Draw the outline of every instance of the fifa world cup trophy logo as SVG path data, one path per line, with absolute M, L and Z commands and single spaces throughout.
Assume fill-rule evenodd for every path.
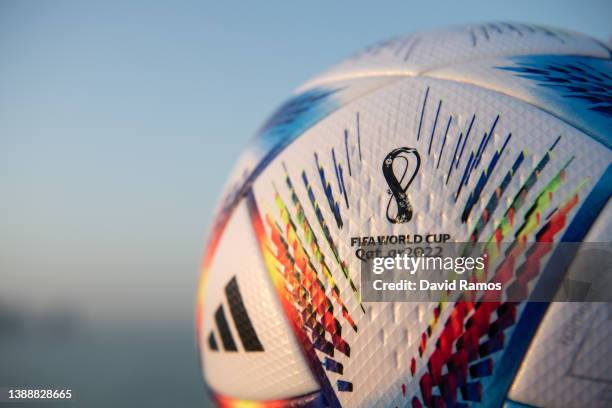
M 407 195 L 407 191 L 414 180 L 420 168 L 420 157 L 416 149 L 405 147 L 400 147 L 388 153 L 383 162 L 382 167 L 383 175 L 389 187 L 388 192 L 390 195 L 386 210 L 386 216 L 389 222 L 399 224 L 409 222 L 412 218 L 413 214 L 413 210 Z M 394 201 L 396 206 L 391 206 Z

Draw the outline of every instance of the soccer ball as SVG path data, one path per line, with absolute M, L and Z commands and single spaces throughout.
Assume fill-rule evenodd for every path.
M 361 296 L 359 243 L 382 236 L 432 243 L 441 241 L 523 244 L 513 258 L 508 280 L 519 280 L 519 271 L 530 270 L 530 278 L 523 283 L 527 292 L 535 288 L 552 254 L 541 254 L 535 263 L 528 247 L 537 242 L 611 242 L 611 207 L 607 203 L 612 187 L 612 51 L 596 40 L 577 33 L 530 24 L 494 23 L 464 26 L 396 38 L 371 47 L 301 86 L 267 121 L 238 162 L 217 211 L 204 258 L 196 308 L 196 331 L 204 379 L 217 403 L 224 406 L 343 406 L 347 407 L 452 406 L 610 406 L 612 402 L 612 314 L 609 303 L 489 302 L 365 302 Z M 496 274 L 497 265 L 509 265 L 504 253 L 489 263 L 489 275 Z

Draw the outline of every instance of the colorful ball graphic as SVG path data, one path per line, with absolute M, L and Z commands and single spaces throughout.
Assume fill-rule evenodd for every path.
M 197 339 L 205 381 L 216 401 L 223 406 L 439 407 L 498 406 L 609 406 L 612 366 L 612 313 L 609 302 L 537 302 L 513 299 L 511 290 L 529 296 L 548 278 L 547 266 L 561 249 L 547 244 L 611 242 L 612 138 L 612 52 L 604 44 L 580 34 L 552 28 L 520 23 L 491 23 L 459 27 L 401 37 L 372 46 L 303 85 L 268 119 L 238 162 L 220 202 L 204 258 L 196 308 Z M 503 288 L 498 300 L 449 298 L 428 302 L 377 302 L 365 300 L 361 260 L 356 254 L 366 243 L 389 239 L 426 247 L 449 241 L 465 244 L 466 252 L 487 251 L 487 262 L 478 279 L 501 281 Z

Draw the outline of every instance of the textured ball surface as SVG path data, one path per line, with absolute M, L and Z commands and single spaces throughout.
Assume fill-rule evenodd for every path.
M 306 83 L 274 113 L 239 160 L 218 209 L 203 264 L 196 313 L 196 326 L 205 382 L 220 403 L 232 406 L 248 401 L 277 405 L 347 406 L 465 406 L 479 402 L 486 406 L 519 403 L 541 406 L 605 406 L 612 369 L 611 314 L 609 303 L 367 303 L 360 299 L 360 265 L 350 238 L 394 234 L 448 234 L 457 242 L 551 242 L 611 241 L 611 208 L 607 204 L 611 188 L 612 70 L 611 51 L 598 41 L 580 34 L 528 24 L 490 23 L 415 34 L 375 45 Z M 404 175 L 395 178 L 396 162 L 403 163 Z M 502 254 L 496 264 L 506 262 Z

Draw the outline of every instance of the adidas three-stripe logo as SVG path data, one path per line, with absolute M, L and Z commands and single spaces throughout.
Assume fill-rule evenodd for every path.
M 259 339 L 246 310 L 235 275 L 228 283 L 225 288 L 225 294 L 229 307 L 231 316 L 243 347 L 245 351 L 250 352 L 264 351 L 263 347 Z M 239 351 L 232 334 L 224 309 L 223 304 L 219 305 L 214 314 L 214 319 L 221 342 L 225 351 Z M 218 351 L 219 348 L 214 331 L 211 330 L 208 337 L 208 345 L 210 350 Z

